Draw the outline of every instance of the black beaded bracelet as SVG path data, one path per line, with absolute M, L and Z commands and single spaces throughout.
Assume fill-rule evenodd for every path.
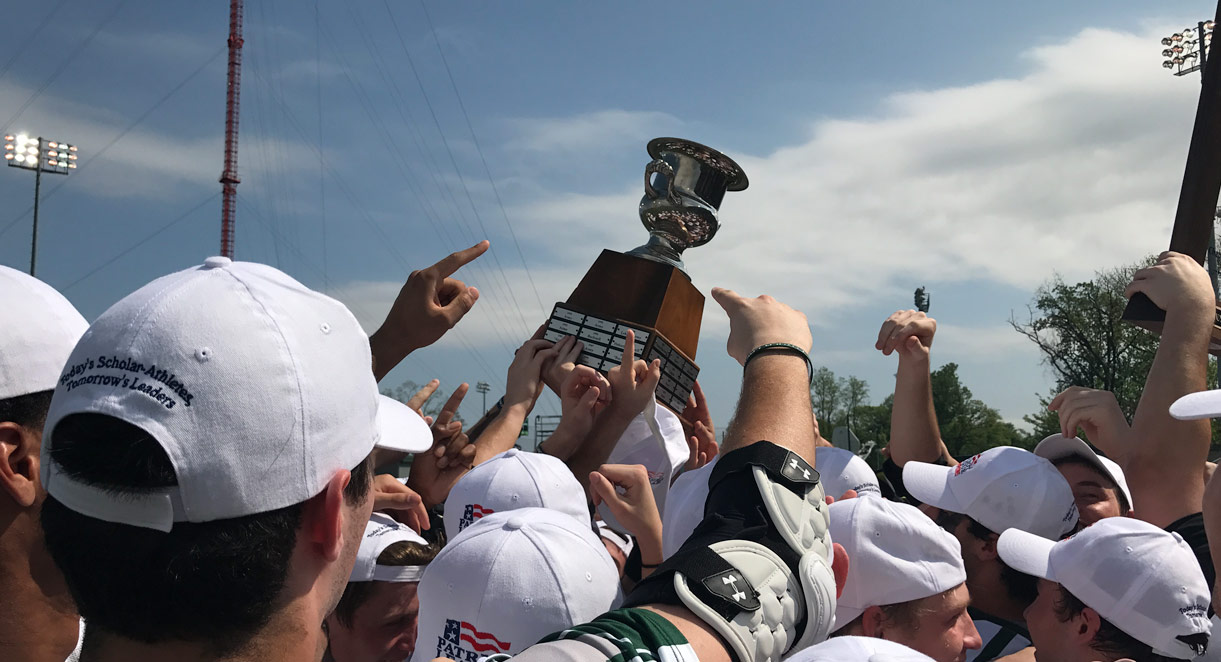
M 743 365 L 744 369 L 750 362 L 754 358 L 761 353 L 769 351 L 786 351 L 795 352 L 803 358 L 807 366 L 809 381 L 812 385 L 814 371 L 811 359 L 806 351 L 800 347 L 794 344 L 777 342 L 779 343 L 769 343 L 761 345 L 753 349 L 746 358 Z

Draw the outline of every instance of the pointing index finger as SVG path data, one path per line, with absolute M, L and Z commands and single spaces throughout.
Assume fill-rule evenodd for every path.
M 490 241 L 484 240 L 469 248 L 452 253 L 439 261 L 433 267 L 441 278 L 445 278 L 450 276 L 463 266 L 471 262 L 487 251 L 490 246 Z

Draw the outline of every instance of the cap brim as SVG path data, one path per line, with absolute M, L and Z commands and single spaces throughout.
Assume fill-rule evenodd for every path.
M 1059 433 L 1045 438 L 1034 449 L 1035 454 L 1054 463 L 1066 457 L 1078 457 L 1088 462 L 1109 479 L 1121 490 L 1130 507 L 1132 498 L 1121 467 L 1113 461 L 1100 455 L 1082 439 L 1075 437 L 1065 437 Z
M 915 461 L 904 464 L 903 470 L 903 484 L 906 490 L 920 502 L 945 510 L 957 513 L 964 513 L 964 508 L 949 490 L 949 480 L 953 474 L 955 468 Z
M 379 404 L 377 414 L 377 425 L 380 437 L 374 447 L 378 448 L 402 452 L 417 453 L 426 451 L 432 446 L 432 434 L 428 425 L 416 412 L 400 402 L 388 397 L 379 395 Z
M 1195 420 L 1221 417 L 1221 390 L 1209 390 L 1186 395 L 1178 399 L 1170 406 L 1169 413 L 1174 417 L 1181 420 Z
M 1050 580 L 1056 581 L 1050 567 L 1050 553 L 1056 542 L 1018 529 L 1010 528 L 1001 534 L 997 543 L 997 551 L 1001 559 L 1008 565 L 1022 573 Z

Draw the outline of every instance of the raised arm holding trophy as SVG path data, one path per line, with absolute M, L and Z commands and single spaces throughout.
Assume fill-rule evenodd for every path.
M 1203 264 L 1214 228 L 1218 197 L 1221 192 L 1221 66 L 1213 66 L 1208 60 L 1210 54 L 1201 43 L 1202 85 L 1170 243 L 1170 250 L 1188 255 Z M 1123 315 L 1124 319 L 1155 332 L 1160 332 L 1166 314 L 1146 296 L 1138 292 L 1131 297 Z M 1210 352 L 1221 356 L 1221 307 L 1217 307 Z M 1221 19 L 1221 1 L 1215 14 Z

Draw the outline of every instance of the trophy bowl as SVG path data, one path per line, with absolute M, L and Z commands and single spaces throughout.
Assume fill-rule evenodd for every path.
M 645 194 L 639 203 L 639 215 L 650 236 L 648 243 L 627 253 L 671 265 L 686 273 L 680 256 L 684 249 L 705 244 L 713 238 L 719 228 L 718 211 L 726 191 L 742 191 L 748 187 L 748 177 L 737 163 L 721 152 L 696 142 L 677 138 L 662 137 L 651 140 L 646 147 L 653 160 L 645 168 Z

